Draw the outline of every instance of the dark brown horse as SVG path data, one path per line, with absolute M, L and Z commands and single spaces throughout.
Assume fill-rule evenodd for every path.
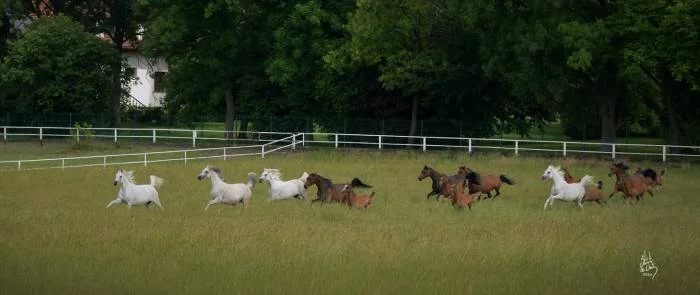
M 461 176 L 468 180 L 469 194 L 473 194 L 477 192 L 480 192 L 477 199 L 480 200 L 483 193 L 487 194 L 487 198 L 494 198 L 500 195 L 500 188 L 503 183 L 513 185 L 516 183 L 502 174 L 498 176 L 494 175 L 481 175 L 478 173 L 465 166 L 460 166 L 458 170 L 457 175 Z M 492 197 L 491 192 L 495 190 L 496 194 Z
M 464 190 L 465 186 L 469 185 L 463 182 L 468 182 L 467 179 L 460 180 L 464 183 L 459 183 L 456 185 L 451 185 L 448 177 L 443 175 L 439 181 L 441 187 L 444 191 L 448 191 L 453 207 L 460 210 L 466 207 L 471 210 L 471 206 L 476 198 L 482 192 L 478 192 L 474 194 L 466 194 Z
M 311 204 L 318 201 L 329 202 L 339 202 L 345 204 L 349 204 L 349 200 L 346 195 L 343 194 L 342 190 L 345 185 L 349 185 L 352 187 L 362 187 L 369 188 L 373 187 L 364 183 L 357 178 L 353 178 L 350 183 L 333 184 L 331 180 L 319 175 L 316 173 L 310 173 L 304 184 L 304 188 L 307 188 L 313 185 L 317 185 L 317 199 L 312 200 Z
M 643 170 L 640 168 L 638 168 L 635 174 L 641 175 L 644 176 L 645 180 L 650 188 L 660 188 L 661 185 L 662 187 L 663 181 L 663 177 L 665 173 L 666 169 L 667 168 L 662 168 L 660 172 L 658 173 L 653 169 L 652 168 L 648 168 Z
M 449 192 L 444 192 L 439 184 L 439 180 L 441 176 L 446 176 L 445 174 L 440 173 L 434 169 L 426 165 L 425 164 L 418 177 L 418 180 L 421 181 L 429 176 L 432 181 L 432 190 L 427 194 L 426 198 L 429 199 L 433 195 L 438 195 L 437 200 L 441 196 L 449 198 Z M 465 178 L 459 175 L 454 175 L 452 176 L 447 176 L 451 185 L 458 183 Z
M 594 201 L 602 205 L 607 202 L 603 197 L 602 190 L 603 182 L 598 180 L 597 186 L 591 185 L 584 185 L 585 190 L 585 194 L 584 198 L 582 202 L 590 201 Z M 564 180 L 568 183 L 573 183 L 580 182 L 580 180 L 577 180 L 570 174 L 568 170 L 564 168 L 565 169 L 561 169 L 564 173 Z
M 651 190 L 646 181 L 644 176 L 637 174 L 629 175 L 626 171 L 630 168 L 622 162 L 611 163 L 608 176 L 616 175 L 617 180 L 614 191 L 609 195 L 608 199 L 610 198 L 619 191 L 623 192 L 629 204 L 632 204 L 632 199 L 635 199 L 638 203 L 643 197 L 643 193 L 648 192 L 653 197 Z

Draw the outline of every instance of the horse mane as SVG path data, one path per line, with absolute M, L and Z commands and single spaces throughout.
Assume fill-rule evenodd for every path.
M 471 171 L 466 174 L 465 179 L 466 179 L 471 183 L 478 185 L 480 184 L 480 176 L 477 172 Z
M 550 165 L 549 168 L 550 168 L 556 173 L 563 177 L 565 177 L 566 170 L 565 168 L 563 169 L 557 166 Z
M 648 168 L 643 170 L 639 169 L 638 169 L 637 173 L 639 173 L 645 177 L 655 180 L 657 179 L 657 172 L 654 170 L 650 168 Z
M 613 164 L 615 166 L 625 172 L 630 168 L 628 166 L 623 163 L 625 162 L 619 161 L 621 162 L 617 162 Z
M 216 167 L 210 167 L 210 170 L 216 173 L 221 180 L 223 180 L 224 179 L 222 173 L 221 169 Z
M 135 184 L 135 178 L 133 174 L 133 171 L 123 171 L 123 177 L 127 178 L 129 182 Z
M 277 180 L 281 180 L 282 176 L 282 175 L 279 169 L 266 169 L 266 173 L 267 171 L 271 176 L 273 178 Z

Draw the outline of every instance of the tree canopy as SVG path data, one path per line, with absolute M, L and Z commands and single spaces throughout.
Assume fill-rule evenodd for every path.
M 9 43 L 7 54 L 0 65 L 0 100 L 3 111 L 11 111 L 18 116 L 28 118 L 44 115 L 54 112 L 84 112 L 107 111 L 109 107 L 110 84 L 109 65 L 120 59 L 104 42 L 87 33 L 81 25 L 64 16 L 38 19 L 30 25 L 20 38 Z
M 462 136 L 489 136 L 499 132 L 514 132 L 525 136 L 551 122 L 560 121 L 567 136 L 613 142 L 621 131 L 663 137 L 671 144 L 700 144 L 700 136 L 679 136 L 697 130 L 700 86 L 699 50 L 700 1 L 688 0 L 559 1 L 409 0 L 300 0 L 296 1 L 210 0 L 141 0 L 133 1 L 57 1 L 50 15 L 65 15 L 85 26 L 85 32 L 111 34 L 116 47 L 142 33 L 139 49 L 148 56 L 166 58 L 171 68 L 165 79 L 167 94 L 164 107 L 170 115 L 185 117 L 195 114 L 209 114 L 226 122 L 226 130 L 233 130 L 237 120 L 242 127 L 260 128 L 267 117 L 308 118 L 330 129 L 336 118 L 393 119 L 406 121 L 406 127 L 394 132 L 416 135 L 418 120 L 443 120 L 437 135 L 459 129 Z M 40 12 L 36 1 L 4 0 L 0 24 L 0 54 L 13 70 L 3 74 L 10 88 L 1 90 L 2 106 L 19 99 L 18 81 L 26 81 L 19 72 L 35 72 L 34 65 L 15 62 L 20 40 L 28 38 L 29 31 L 20 36 L 9 31 L 6 24 L 29 11 Z M 290 120 L 286 129 L 309 128 L 308 123 Z M 40 104 L 44 111 L 52 111 L 53 101 Z M 112 82 L 117 77 L 112 65 Z M 70 97 L 78 102 L 86 98 Z M 96 42 L 84 44 L 100 47 Z

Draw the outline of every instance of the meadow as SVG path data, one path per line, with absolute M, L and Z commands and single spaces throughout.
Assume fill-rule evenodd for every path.
M 539 178 L 549 163 L 567 166 L 574 176 L 593 175 L 604 182 L 604 192 L 611 192 L 614 179 L 607 176 L 609 160 L 480 154 L 469 156 L 463 152 L 363 151 L 298 150 L 292 153 L 269 154 L 264 160 L 257 157 L 234 158 L 228 161 L 203 161 L 97 168 L 0 172 L 0 294 L 315 294 L 516 294 L 691 294 L 700 291 L 700 260 L 699 167 L 690 164 L 672 163 L 668 167 L 663 187 L 638 205 L 626 205 L 618 195 L 603 206 L 587 202 L 581 210 L 572 203 L 556 202 L 552 208 L 541 210 L 552 183 Z M 310 187 L 308 199 L 267 202 L 267 183 L 257 183 L 248 208 L 216 205 L 204 212 L 211 183 L 195 178 L 207 163 L 220 167 L 227 182 L 242 182 L 249 171 L 260 173 L 263 168 L 280 168 L 284 179 L 297 178 L 303 171 L 316 172 L 341 183 L 356 177 L 373 186 L 377 196 L 368 210 L 350 210 L 338 204 L 309 204 L 317 189 Z M 517 182 L 516 186 L 504 186 L 498 199 L 479 201 L 471 210 L 457 211 L 446 202 L 425 199 L 430 189 L 430 179 L 419 182 L 416 177 L 425 164 L 445 173 L 454 173 L 461 164 L 483 173 L 505 174 Z M 159 191 L 165 211 L 146 207 L 105 206 L 116 197 L 118 189 L 112 183 L 117 168 L 133 169 L 138 183 L 145 183 L 150 173 L 166 179 Z M 640 275 L 640 257 L 649 250 L 659 270 L 654 279 Z M 660 163 L 632 162 L 630 167 L 661 167 Z

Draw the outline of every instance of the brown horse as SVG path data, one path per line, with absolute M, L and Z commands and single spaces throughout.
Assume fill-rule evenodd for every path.
M 449 178 L 446 176 L 442 176 L 439 181 L 441 186 L 444 191 L 449 191 L 450 198 L 452 202 L 453 207 L 460 210 L 466 207 L 470 210 L 473 203 L 476 197 L 482 193 L 480 192 L 473 194 L 465 194 L 464 189 L 468 184 L 464 183 L 458 184 L 454 186 L 450 184 Z M 469 181 L 463 178 L 462 182 L 467 182 Z
M 598 180 L 597 186 L 591 185 L 584 185 L 585 190 L 585 194 L 584 198 L 582 202 L 590 201 L 594 201 L 602 205 L 607 202 L 603 197 L 602 190 L 603 182 Z M 580 182 L 580 180 L 576 180 L 569 172 L 566 168 L 561 169 L 564 174 L 564 180 L 568 183 L 573 183 Z
M 350 183 L 333 184 L 330 179 L 328 179 L 315 173 L 310 173 L 304 184 L 305 189 L 313 185 L 317 185 L 317 198 L 311 201 L 312 204 L 317 201 L 330 202 L 339 202 L 345 204 L 349 204 L 349 200 L 345 196 L 342 191 L 345 185 L 349 185 L 352 187 L 362 187 L 369 188 L 373 187 L 364 183 L 357 178 L 353 178 Z
M 516 183 L 502 174 L 498 176 L 494 175 L 481 175 L 465 166 L 460 166 L 458 170 L 457 175 L 461 176 L 468 180 L 469 194 L 473 194 L 477 192 L 480 192 L 477 199 L 480 200 L 483 193 L 487 194 L 487 198 L 494 198 L 500 195 L 500 188 L 503 183 L 513 185 Z M 492 197 L 490 192 L 496 190 L 496 194 Z
M 663 183 L 663 179 L 664 173 L 665 175 L 666 168 L 662 168 L 660 172 L 658 173 L 653 169 L 652 168 L 648 168 L 643 170 L 640 168 L 638 168 L 635 174 L 636 174 L 644 176 L 645 180 L 650 188 L 655 188 L 657 189 L 661 187 Z
M 630 175 L 625 171 L 630 168 L 622 162 L 611 163 L 609 170 L 609 176 L 615 175 L 617 179 L 617 182 L 615 186 L 615 190 L 609 195 L 608 199 L 612 197 L 617 191 L 622 191 L 630 204 L 632 204 L 633 197 L 638 203 L 643 197 L 643 193 L 648 192 L 653 197 L 650 187 L 648 186 L 644 176 L 636 174 Z
M 348 204 L 347 204 L 349 208 L 362 208 L 366 209 L 372 202 L 375 193 L 373 190 L 370 195 L 362 194 L 364 195 L 356 195 L 353 188 L 349 185 L 345 185 L 342 190 L 342 192 L 347 200 L 349 200 Z
M 441 196 L 449 198 L 449 193 L 442 190 L 439 180 L 441 176 L 447 176 L 444 174 L 440 173 L 434 169 L 426 165 L 425 164 L 418 177 L 418 180 L 421 181 L 429 176 L 432 181 L 432 190 L 426 196 L 428 200 L 432 195 L 437 195 L 437 200 Z M 451 184 L 458 183 L 459 181 L 464 179 L 464 177 L 459 175 L 448 176 L 449 182 Z

